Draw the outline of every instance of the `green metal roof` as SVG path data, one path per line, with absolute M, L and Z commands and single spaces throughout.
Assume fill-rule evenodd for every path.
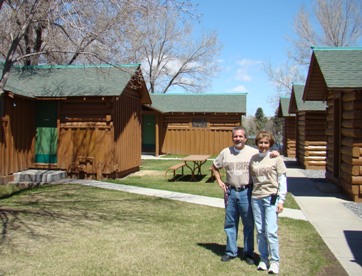
M 9 77 L 4 90 L 10 91 L 16 94 L 28 97 L 58 97 L 81 96 L 115 96 L 120 95 L 140 67 L 140 64 L 118 65 L 117 66 L 105 65 L 92 66 L 80 65 L 58 65 L 54 66 L 44 65 L 24 67 L 25 66 L 14 66 L 11 70 Z
M 210 94 L 193 94 L 189 93 L 185 94 L 173 94 L 169 93 L 163 94 L 151 94 L 152 105 L 150 106 L 154 109 L 159 111 L 163 113 L 182 112 L 209 113 L 239 113 L 246 114 L 246 93 Z
M 313 51 L 307 77 L 305 91 L 303 97 L 304 100 L 326 100 L 330 91 L 337 90 L 342 93 L 348 91 L 362 88 L 362 47 L 318 47 L 313 49 Z
M 296 115 L 294 114 L 289 113 L 290 97 L 280 97 L 278 109 L 277 115 L 278 113 L 278 117 L 293 117 Z
M 329 89 L 338 88 L 362 88 L 362 47 L 321 47 L 319 48 L 314 48 L 313 53 L 322 73 L 325 80 L 326 84 Z
M 291 100 L 289 110 L 290 113 L 295 113 L 299 111 L 325 111 L 327 106 L 325 102 L 321 101 L 303 101 L 303 95 L 305 86 L 300 84 L 293 84 L 291 96 Z

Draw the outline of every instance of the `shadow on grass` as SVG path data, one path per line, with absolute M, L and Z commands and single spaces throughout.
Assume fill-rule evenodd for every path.
M 225 248 L 226 248 L 225 244 L 211 243 L 197 243 L 197 245 L 203 247 L 208 250 L 212 252 L 216 255 L 221 257 L 222 256 L 225 254 Z M 254 253 L 254 259 L 255 263 L 259 263 L 260 259 L 260 255 L 256 253 Z M 238 252 L 239 252 L 238 256 L 239 258 L 243 258 L 242 251 L 243 253 L 243 247 L 238 247 Z
M 195 175 L 193 180 L 191 175 L 186 175 L 176 174 L 174 178 L 168 179 L 169 182 L 174 182 L 178 181 L 185 182 L 201 182 L 206 176 L 206 174 L 196 175 Z
M 14 185 L 14 189 L 8 192 L 3 193 L 5 194 L 0 195 L 0 200 L 5 199 L 7 199 L 17 195 L 19 195 L 25 192 L 34 188 L 36 188 L 40 186 L 40 184 L 36 184 L 36 183 L 34 184 L 30 184 L 22 186 L 18 186 Z
M 120 222 L 139 224 L 147 222 L 153 223 L 158 221 L 158 217 L 150 217 L 148 214 L 126 207 L 134 205 L 142 206 L 160 203 L 164 206 L 173 203 L 157 198 L 144 198 L 126 197 L 118 199 L 99 199 L 95 196 L 87 194 L 83 194 L 84 198 L 80 198 L 78 194 L 72 192 L 80 190 L 80 186 L 76 185 L 74 186 L 43 186 L 39 189 L 34 190 L 25 197 L 10 203 L 10 207 L 4 206 L 0 206 L 0 245 L 7 241 L 9 243 L 12 239 L 11 231 L 16 232 L 22 232 L 32 238 L 40 238 L 52 239 L 52 232 L 50 231 L 45 234 L 41 231 L 46 223 L 70 225 L 76 227 L 88 227 L 90 222 L 103 222 L 107 224 L 115 221 Z M 17 196 L 26 191 L 22 190 L 16 192 Z M 123 208 L 114 208 L 115 206 L 127 206 Z M 114 207 L 110 212 L 110 206 Z M 48 191 L 49 187 L 52 190 Z M 13 197 L 16 194 L 12 193 Z
M 225 244 L 211 243 L 197 243 L 197 245 L 203 247 L 208 250 L 212 252 L 216 255 L 220 256 L 220 257 L 225 254 Z

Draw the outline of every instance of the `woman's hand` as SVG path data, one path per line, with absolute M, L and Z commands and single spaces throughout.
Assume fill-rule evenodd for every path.
M 284 207 L 283 204 L 284 203 L 278 203 L 276 210 L 278 214 L 279 213 L 283 212 Z

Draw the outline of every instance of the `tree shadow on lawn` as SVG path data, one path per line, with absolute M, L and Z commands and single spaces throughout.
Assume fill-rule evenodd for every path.
M 138 212 L 128 208 L 119 208 L 113 212 L 109 212 L 109 206 L 113 206 L 121 204 L 128 206 L 135 204 L 143 205 L 150 202 L 157 202 L 162 199 L 156 198 L 132 198 L 110 199 L 106 200 L 102 199 L 87 199 L 81 200 L 77 199 L 61 200 L 52 200 L 44 201 L 37 199 L 33 199 L 31 194 L 27 201 L 17 204 L 11 206 L 13 207 L 0 206 L 0 245 L 7 241 L 11 241 L 11 231 L 25 232 L 31 238 L 37 238 L 41 237 L 47 239 L 52 239 L 52 231 L 40 233 L 39 229 L 42 229 L 44 223 L 55 223 L 66 224 L 77 227 L 88 227 L 89 221 L 98 222 L 103 222 L 106 224 L 114 221 L 125 222 L 140 223 L 156 221 L 157 217 L 153 218 L 146 213 Z M 63 190 L 58 190 L 58 193 L 62 193 L 67 192 L 67 188 Z M 100 208 L 89 208 L 96 205 Z

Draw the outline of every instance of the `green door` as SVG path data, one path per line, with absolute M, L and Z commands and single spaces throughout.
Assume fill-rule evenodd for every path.
M 147 114 L 142 116 L 142 151 L 147 152 L 154 152 L 155 150 L 155 115 L 150 114 L 150 115 Z
M 37 103 L 36 116 L 36 123 L 37 129 L 35 149 L 35 163 L 57 163 L 57 144 L 58 140 L 57 117 L 57 102 L 41 102 L 43 101 Z

